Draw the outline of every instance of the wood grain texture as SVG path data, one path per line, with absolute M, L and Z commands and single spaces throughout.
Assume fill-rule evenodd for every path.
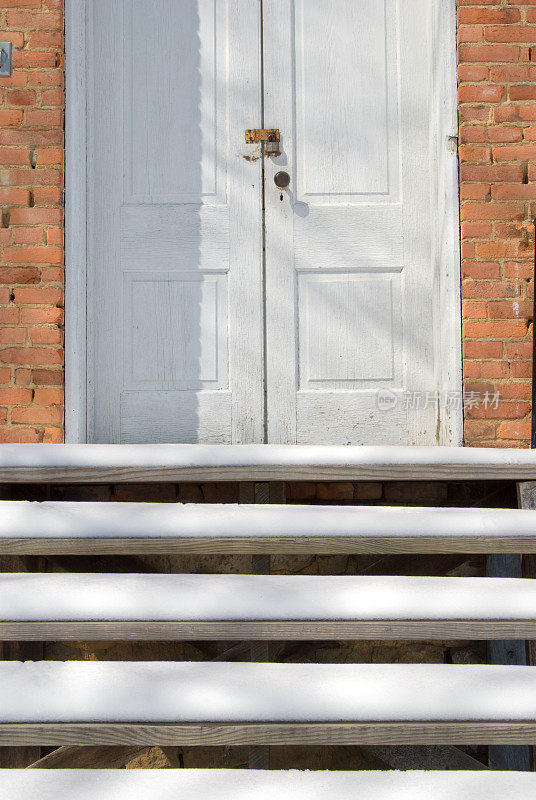
M 0 453 L 0 480 L 9 483 L 39 482 L 48 483 L 70 483 L 214 481 L 369 480 L 536 480 L 536 451 L 517 449 L 438 447 L 283 445 L 108 445 L 88 444 L 41 445 L 19 444 L 2 446 Z
M 88 769 L 115 768 L 122 767 L 134 758 L 146 751 L 151 745 L 136 745 L 132 746 L 62 746 L 40 759 L 28 765 L 27 769 L 81 769 Z
M 42 640 L 25 640 L 25 637 L 7 637 L 4 641 L 0 635 L 0 659 L 5 661 L 30 660 L 40 660 L 43 656 L 43 647 Z M 15 747 L 11 746 L 0 746 L 0 768 L 23 768 L 40 757 L 40 745 Z M 2 573 L 24 572 L 44 568 L 41 559 L 4 556 L 0 558 L 0 569 Z
M 536 621 L 473 620 L 453 621 L 416 620 L 412 621 L 359 621 L 291 622 L 285 621 L 229 622 L 34 622 L 0 623 L 0 639 L 7 641 L 96 641 L 100 640 L 151 641 L 263 640 L 333 640 L 417 640 L 440 639 L 492 640 L 536 638 Z M 258 661 L 267 661 L 264 650 L 263 657 L 251 659 Z
M 517 483 L 518 497 L 518 504 L 520 508 L 536 510 L 536 482 L 532 481 L 526 481 Z M 523 577 L 534 580 L 536 577 L 536 555 L 525 553 L 522 557 L 522 561 L 521 565 Z M 532 666 L 536 666 L 536 636 L 527 636 L 526 647 L 526 663 Z M 530 747 L 530 762 L 532 771 L 536 771 L 536 746 Z
M 391 537 L 302 537 L 234 538 L 222 538 L 216 537 L 204 539 L 187 538 L 175 539 L 133 538 L 81 539 L 16 539 L 0 538 L 0 554 L 86 554 L 90 555 L 119 554 L 178 554 L 183 553 L 216 554 L 232 553 L 245 554 L 361 554 L 372 553 L 391 554 L 414 553 L 536 553 L 536 539 L 529 540 L 525 537 L 457 537 L 440 536 L 409 539 Z
M 536 738 L 536 722 L 417 722 L 405 723 L 393 722 L 389 723 L 234 723 L 147 724 L 87 723 L 18 723 L 0 724 L 0 743 L 14 746 L 39 744 L 45 746 L 76 745 L 171 745 L 184 746 L 285 745 L 436 744 L 473 744 L 507 743 L 516 744 L 533 743 Z

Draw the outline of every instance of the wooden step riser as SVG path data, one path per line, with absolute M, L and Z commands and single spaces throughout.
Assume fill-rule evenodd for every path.
M 536 456 L 531 450 L 482 448 L 444 447 L 251 445 L 109 445 L 81 444 L 47 445 L 18 444 L 3 445 L 0 457 L 0 480 L 9 483 L 90 483 L 143 482 L 282 481 L 457 480 L 536 480 Z
M 340 554 L 396 554 L 417 553 L 449 554 L 453 553 L 472 554 L 518 553 L 523 554 L 536 553 L 536 530 L 534 537 L 450 537 L 386 538 L 338 538 L 322 537 L 293 539 L 289 537 L 282 538 L 228 539 L 215 538 L 197 539 L 113 538 L 99 539 L 0 539 L 0 555 L 122 555 L 237 554 L 248 555 L 255 554 L 292 555 L 315 554 L 335 555 Z
M 129 745 L 220 746 L 265 745 L 394 745 L 533 744 L 536 739 L 536 722 L 418 722 L 406 723 L 395 722 L 391 723 L 202 723 L 175 724 L 61 723 L 0 723 L 0 746 Z
M 355 640 L 409 640 L 454 639 L 473 640 L 536 639 L 536 621 L 438 621 L 414 621 L 321 622 L 180 622 L 176 623 L 170 622 L 34 622 L 0 623 L 0 641 L 135 641 L 280 640 L 322 640 L 326 641 Z

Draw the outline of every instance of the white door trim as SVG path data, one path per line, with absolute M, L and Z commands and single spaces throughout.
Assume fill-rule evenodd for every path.
M 65 209 L 66 284 L 65 295 L 65 442 L 87 442 L 87 381 L 86 358 L 87 336 L 86 301 L 86 202 L 87 180 L 86 105 L 87 90 L 86 53 L 86 0 L 65 0 L 66 64 L 65 177 L 66 196 Z M 458 164 L 455 143 L 457 135 L 456 34 L 456 0 L 436 3 L 434 24 L 437 45 L 435 52 L 443 55 L 432 78 L 437 118 L 436 152 L 444 167 L 441 173 L 444 182 L 436 187 L 437 225 L 434 238 L 436 249 L 436 272 L 439 285 L 438 300 L 441 306 L 442 329 L 439 344 L 438 362 L 442 368 L 439 384 L 444 392 L 462 392 L 460 258 Z M 463 417 L 461 411 L 443 408 L 437 444 L 461 445 L 463 441 Z
M 86 225 L 87 159 L 86 126 L 86 100 L 87 96 L 86 65 L 86 0 L 65 0 L 65 61 L 66 83 L 65 142 L 65 380 L 65 442 L 82 443 L 87 442 L 87 375 L 86 364 L 87 328 L 86 305 L 86 262 L 87 256 Z
M 435 148 L 439 166 L 435 190 L 436 197 L 431 199 L 437 213 L 433 235 L 437 279 L 439 283 L 439 290 L 436 294 L 442 312 L 437 317 L 441 322 L 437 360 L 441 370 L 438 382 L 441 392 L 453 393 L 461 398 L 463 389 L 462 365 L 461 267 L 459 201 L 457 60 L 457 21 L 456 0 L 442 0 L 434 4 L 433 20 L 435 53 L 442 55 L 436 62 L 432 86 L 436 116 L 436 131 Z M 438 435 L 438 445 L 463 446 L 463 410 L 442 406 L 440 414 Z

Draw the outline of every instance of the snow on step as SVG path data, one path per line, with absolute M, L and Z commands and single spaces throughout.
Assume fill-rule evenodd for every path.
M 403 507 L 216 504 L 72 502 L 54 501 L 40 502 L 20 501 L 0 501 L 0 547 L 3 540 L 23 539 L 159 539 L 222 539 L 233 540 L 337 538 L 344 539 L 473 539 L 476 547 L 481 539 L 517 538 L 523 540 L 526 547 L 536 536 L 536 516 L 533 510 L 506 509 Z
M 530 450 L 481 448 L 442 447 L 283 445 L 206 445 L 162 444 L 158 445 L 70 444 L 57 445 L 5 444 L 0 447 L 0 479 L 10 481 L 52 480 L 71 481 L 93 481 L 122 480 L 137 481 L 187 479 L 192 480 L 222 480 L 359 479 L 468 479 L 505 478 L 527 480 L 536 478 L 536 453 Z
M 536 792 L 536 774 L 528 772 L 472 771 L 410 771 L 406 772 L 390 771 L 306 771 L 206 769 L 144 770 L 30 770 L 0 769 L 0 793 L 11 800 L 138 800 L 272 800 L 401 800 L 503 800 L 507 797 L 514 797 L 518 800 L 532 800 Z
M 385 664 L 379 665 L 194 662 L 0 662 L 0 723 L 73 723 L 96 722 L 110 723 L 303 722 L 533 722 L 536 718 L 536 672 L 532 667 L 464 665 Z
M 193 574 L 128 574 L 9 573 L 0 575 L 0 621 L 146 621 L 327 620 L 536 620 L 536 581 L 526 579 L 365 576 L 309 576 Z

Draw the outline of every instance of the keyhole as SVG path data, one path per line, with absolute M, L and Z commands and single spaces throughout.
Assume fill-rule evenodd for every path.
M 280 201 L 282 202 L 284 198 L 283 195 L 283 193 L 281 193 L 280 196 Z

